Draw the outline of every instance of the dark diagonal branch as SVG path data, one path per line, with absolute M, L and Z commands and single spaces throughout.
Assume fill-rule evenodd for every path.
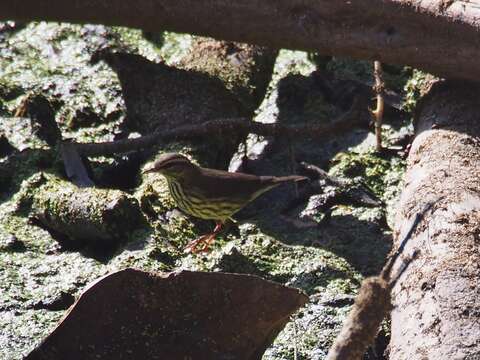
M 337 120 L 322 124 L 285 125 L 281 124 L 266 124 L 253 121 L 247 118 L 242 118 L 220 119 L 211 120 L 199 125 L 188 125 L 164 131 L 158 131 L 152 134 L 133 139 L 125 139 L 111 142 L 97 143 L 71 143 L 75 147 L 79 154 L 86 156 L 106 156 L 118 153 L 122 153 L 139 150 L 151 147 L 162 142 L 169 142 L 217 135 L 242 134 L 252 133 L 263 136 L 289 136 L 292 140 L 301 139 L 312 137 L 318 138 L 342 133 L 365 122 L 365 118 L 362 114 L 361 100 L 357 98 L 354 102 L 350 110 L 341 116 Z

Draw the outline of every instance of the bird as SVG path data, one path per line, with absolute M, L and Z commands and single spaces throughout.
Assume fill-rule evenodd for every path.
M 176 153 L 165 153 L 160 156 L 151 167 L 142 172 L 147 173 L 159 173 L 165 177 L 167 182 L 169 191 L 180 210 L 195 217 L 207 220 L 214 220 L 216 225 L 213 231 L 189 243 L 184 252 L 207 252 L 224 225 L 237 212 L 262 194 L 284 183 L 301 181 L 308 178 L 296 175 L 278 177 L 272 176 L 260 176 L 201 167 L 191 162 L 186 156 Z

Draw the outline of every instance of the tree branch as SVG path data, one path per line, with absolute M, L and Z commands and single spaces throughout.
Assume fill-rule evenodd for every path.
M 375 60 L 393 64 L 407 64 L 444 77 L 471 79 L 480 79 L 480 44 L 479 27 L 480 9 L 476 2 L 435 0 L 425 1 L 395 0 L 367 0 L 345 1 L 317 0 L 275 0 L 211 1 L 205 2 L 193 0 L 140 0 L 135 2 L 120 0 L 78 0 L 74 1 L 52 0 L 2 0 L 0 4 L 0 20 L 42 20 L 127 26 L 153 31 L 165 30 L 210 36 L 220 39 L 241 41 L 274 47 L 317 51 L 321 53 Z
M 363 123 L 366 124 L 365 117 L 361 116 L 362 109 L 360 100 L 356 98 L 350 110 L 334 121 L 322 124 L 287 125 L 277 124 L 266 124 L 253 121 L 247 118 L 217 119 L 208 121 L 199 125 L 188 125 L 164 131 L 158 131 L 152 134 L 133 139 L 127 139 L 110 142 L 98 143 L 71 143 L 80 155 L 91 156 L 106 156 L 118 153 L 122 153 L 139 150 L 151 147 L 163 141 L 169 142 L 208 136 L 244 133 L 245 134 L 252 133 L 263 136 L 284 136 L 288 135 L 292 139 L 303 139 L 307 137 L 317 137 L 329 135 L 339 134 Z
M 407 269 L 393 289 L 392 295 L 394 306 L 391 317 L 390 360 L 417 359 L 419 354 L 428 359 L 475 359 L 480 353 L 478 338 L 480 331 L 480 314 L 472 309 L 480 309 L 479 286 L 480 269 L 478 263 L 480 252 L 478 241 L 480 218 L 480 125 L 478 121 L 480 86 L 465 86 L 465 82 L 446 82 L 436 83 L 417 108 L 415 128 L 416 136 L 409 153 L 402 194 L 398 203 L 394 230 L 400 234 L 408 233 L 410 220 L 426 202 L 433 202 L 432 210 L 426 213 L 421 225 L 413 233 L 406 250 L 414 248 L 424 249 L 415 263 Z

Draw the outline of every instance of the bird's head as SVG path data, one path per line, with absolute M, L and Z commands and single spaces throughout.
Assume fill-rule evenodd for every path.
M 188 158 L 180 154 L 174 153 L 165 153 L 154 163 L 153 167 L 147 169 L 142 172 L 147 173 L 156 172 L 160 173 L 166 177 L 172 179 L 180 179 L 196 169 L 198 167 L 191 162 Z

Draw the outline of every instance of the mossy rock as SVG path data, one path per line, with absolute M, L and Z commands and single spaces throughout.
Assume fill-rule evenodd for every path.
M 44 182 L 36 189 L 32 191 L 32 205 L 31 216 L 38 221 L 45 228 L 61 235 L 62 241 L 68 245 L 76 248 L 85 243 L 89 243 L 95 246 L 108 246 L 117 245 L 125 241 L 130 233 L 145 223 L 137 199 L 121 191 L 93 188 L 79 188 L 67 181 L 51 176 L 47 176 Z
M 196 37 L 191 45 L 190 50 L 179 64 L 180 67 L 189 70 L 199 71 L 221 80 L 225 86 L 240 102 L 243 106 L 246 115 L 251 115 L 257 108 L 265 96 L 267 88 L 272 76 L 273 69 L 278 51 L 264 47 L 235 42 L 221 41 L 209 38 L 200 37 Z

